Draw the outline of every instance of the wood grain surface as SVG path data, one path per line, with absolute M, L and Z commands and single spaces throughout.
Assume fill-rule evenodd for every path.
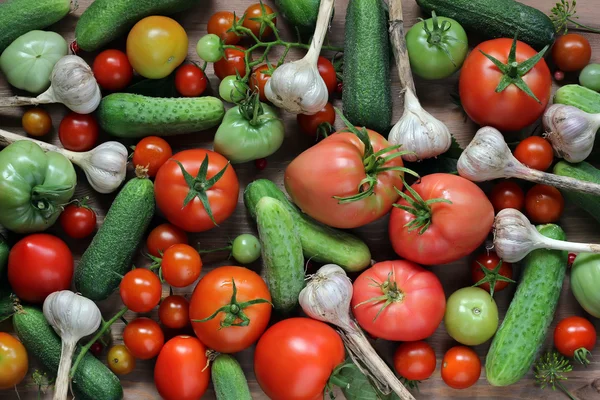
M 221 247 L 240 233 L 257 232 L 242 203 L 242 189 L 255 178 L 269 178 L 281 185 L 284 168 L 298 154 L 312 144 L 311 139 L 300 133 L 294 116 L 283 114 L 286 125 L 286 139 L 282 148 L 268 160 L 268 168 L 259 172 L 252 163 L 235 166 L 241 186 L 238 209 L 230 218 L 218 228 L 205 233 L 190 235 L 190 244 L 205 249 Z M 487 384 L 484 370 L 477 384 L 466 390 L 454 390 L 445 385 L 440 376 L 441 359 L 445 351 L 456 344 L 447 334 L 442 324 L 428 342 L 434 346 L 438 359 L 437 370 L 431 378 L 420 385 L 420 392 L 415 395 L 421 399 L 528 399 L 532 398 L 551 399 L 567 398 L 562 394 L 547 389 L 543 391 L 534 384 L 532 373 L 515 385 L 503 388 L 493 387 Z M 427 110 L 446 123 L 461 144 L 465 145 L 476 131 L 476 125 L 465 120 L 460 110 L 450 102 L 450 95 L 457 83 L 457 75 L 441 81 L 416 80 L 417 94 Z M 218 10 L 232 10 L 241 15 L 254 0 L 205 0 L 198 7 L 174 17 L 186 28 L 190 40 L 189 59 L 199 61 L 195 51 L 195 43 L 206 31 L 207 22 L 211 14 Z M 578 399 L 587 400 L 600 399 L 600 353 L 587 368 L 576 365 L 565 384 Z M 159 399 L 153 383 L 153 361 L 138 361 L 136 371 L 122 378 L 126 399 L 144 400 Z M 600 242 L 600 226 L 585 213 L 569 205 L 560 223 L 571 241 Z M 396 259 L 387 235 L 387 218 L 355 231 L 369 244 L 375 260 Z M 430 268 L 441 278 L 447 296 L 459 288 L 470 285 L 469 257 L 452 264 Z M 99 195 L 90 188 L 82 172 L 78 168 L 78 182 L 76 197 L 90 196 L 101 223 L 115 195 Z M 175 151 L 198 147 L 210 148 L 215 130 L 167 138 Z M 585 315 L 570 291 L 567 276 L 554 321 L 570 315 Z M 70 41 L 74 39 L 74 30 L 78 17 L 92 0 L 79 0 L 79 8 L 50 29 L 58 32 Z M 343 45 L 344 14 L 348 0 L 338 0 L 328 40 L 331 44 Z M 255 379 L 253 372 L 253 351 L 249 350 L 236 355 L 246 373 L 254 399 L 266 399 Z M 577 5 L 581 23 L 597 26 L 600 19 L 599 0 L 579 0 Z M 20 121 L 24 108 L 0 109 L 0 128 L 23 134 Z M 37 364 L 32 360 L 28 379 L 17 387 L 21 399 L 35 399 L 38 391 L 29 378 Z M 66 238 L 60 227 L 56 226 L 48 231 L 65 239 L 78 259 L 90 240 L 74 240 Z M 56 129 L 66 110 L 63 106 L 47 106 L 53 117 L 54 128 L 47 140 L 59 145 Z M 404 18 L 408 28 L 421 14 L 414 0 L 403 0 Z M 230 264 L 226 254 L 211 254 L 204 257 L 204 273 L 217 266 Z M 398 120 L 402 112 L 397 70 L 393 74 L 394 121 Z M 112 315 L 121 307 L 119 295 L 115 294 L 100 305 L 105 317 Z M 512 286 L 496 296 L 502 317 L 516 288 Z M 600 35 L 585 34 L 594 49 L 592 62 L 600 62 Z M 556 0 L 528 0 L 524 2 L 548 13 Z M 395 343 L 378 342 L 377 347 L 386 359 L 391 359 Z M 124 323 L 118 322 L 112 328 L 114 342 L 120 342 Z M 0 97 L 9 96 L 14 93 L 0 75 Z M 218 82 L 210 65 L 207 70 L 213 94 L 217 92 Z M 10 400 L 19 398 L 13 390 L 0 391 L 0 400 Z M 483 363 L 489 344 L 475 347 Z M 0 324 L 0 331 L 12 331 L 10 321 Z M 191 295 L 193 287 L 174 291 L 178 294 Z M 134 265 L 145 266 L 147 261 L 140 254 Z M 288 59 L 300 58 L 302 52 L 291 52 Z M 278 20 L 287 38 L 291 30 Z M 153 222 L 154 226 L 165 221 L 157 215 Z M 122 39 L 110 47 L 124 48 Z M 203 398 L 214 399 L 214 393 L 210 390 Z M 545 347 L 550 348 L 552 335 L 548 336 Z M 83 54 L 88 61 L 93 60 L 94 54 Z M 600 321 L 596 319 L 592 321 L 600 331 Z M 11 242 L 18 240 L 19 236 L 9 235 Z M 132 319 L 136 316 L 129 312 L 125 318 Z M 258 262 L 250 268 L 261 270 Z M 41 397 L 49 400 L 52 394 L 48 393 Z M 489 190 L 489 185 L 483 185 L 484 189 Z M 163 293 L 169 293 L 166 286 Z

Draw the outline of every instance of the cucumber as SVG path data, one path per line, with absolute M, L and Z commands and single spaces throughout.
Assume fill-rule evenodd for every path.
M 301 242 L 293 219 L 290 213 L 281 201 L 268 197 L 264 197 L 256 204 L 257 223 L 261 247 L 261 253 L 267 281 L 275 310 L 285 313 L 292 311 L 298 304 L 298 297 L 305 284 L 304 261 Z
M 561 251 L 540 249 L 532 252 L 526 257 L 523 264 L 524 268 L 518 287 L 504 319 L 493 340 L 487 355 L 485 368 L 488 382 L 495 386 L 505 386 L 513 384 L 520 380 L 531 368 L 545 339 L 549 327 L 553 319 L 566 271 L 567 263 L 567 251 Z M 566 240 L 565 232 L 557 225 L 549 224 L 536 227 L 542 235 L 552 239 L 561 240 Z
M 219 354 L 212 363 L 211 370 L 211 376 L 217 400 L 252 400 L 252 398 L 245 375 L 240 365 L 234 357 L 224 354 Z
M 22 35 L 33 30 L 41 30 L 57 22 L 66 16 L 71 11 L 71 0 L 8 0 L 0 4 L 0 54 L 15 40 Z
M 23 306 L 13 317 L 13 323 L 15 331 L 29 354 L 34 356 L 41 361 L 42 365 L 55 377 L 57 373 L 61 354 L 61 339 L 47 322 L 41 310 L 30 306 Z M 83 358 L 78 367 L 73 378 L 72 384 L 75 400 L 117 400 L 123 398 L 123 390 L 119 379 L 100 361 L 94 357 L 91 353 L 87 353 Z M 74 360 L 82 348 L 78 345 L 73 358 Z
M 8 257 L 10 250 L 5 238 L 0 234 L 0 287 L 6 278 L 7 271 Z
M 114 93 L 103 98 L 97 111 L 98 120 L 101 127 L 112 135 L 124 138 L 138 138 L 152 135 L 167 136 L 195 132 L 211 128 L 217 126 L 223 118 L 225 111 L 222 101 L 213 97 L 185 98 L 157 98 L 127 93 Z
M 579 85 L 573 84 L 560 87 L 555 94 L 553 102 L 560 104 L 570 105 L 578 108 L 585 112 L 595 114 L 600 112 L 600 93 Z
M 0 323 L 14 314 L 15 306 L 15 298 L 13 294 L 6 288 L 0 285 Z
M 91 243 L 83 255 L 75 272 L 74 282 L 77 289 L 82 295 L 94 301 L 105 300 L 119 285 L 123 275 L 130 270 L 132 259 L 154 214 L 155 208 L 153 182 L 146 178 L 134 178 L 127 182 L 115 199 L 106 216 L 102 225 L 94 237 Z
M 355 125 L 370 128 L 381 133 L 387 132 L 391 126 L 392 110 L 390 68 L 390 51 L 386 13 L 381 0 L 351 0 L 348 5 L 345 25 L 343 91 L 343 108 L 344 114 L 349 121 Z
M 449 17 L 459 22 L 465 30 L 481 35 L 486 38 L 513 38 L 516 32 L 518 40 L 527 43 L 537 50 L 541 50 L 546 46 L 550 46 L 554 41 L 556 34 L 554 26 L 549 17 L 539 10 L 513 0 L 415 0 L 421 9 L 430 15 L 433 10 L 439 16 Z
M 312 34 L 315 29 L 320 4 L 320 0 L 275 0 L 276 5 L 279 10 L 281 15 L 293 26 L 298 28 L 302 34 Z
M 244 194 L 244 202 L 251 216 L 256 220 L 256 205 L 264 197 L 269 197 L 279 200 L 291 215 L 301 240 L 304 257 L 320 263 L 331 263 L 339 265 L 349 272 L 356 272 L 361 271 L 370 266 L 371 254 L 367 245 L 357 237 L 346 232 L 332 228 L 313 219 L 300 211 L 272 181 L 265 179 L 259 179 L 249 184 L 246 188 Z
M 572 164 L 564 161 L 560 161 L 555 165 L 553 170 L 554 174 L 573 178 L 584 181 L 587 181 L 600 184 L 600 171 L 587 162 L 583 162 Z M 570 202 L 576 205 L 587 212 L 600 223 L 600 199 L 596 196 L 575 191 L 561 190 L 565 198 Z
M 199 0 L 95 0 L 83 13 L 76 24 L 75 35 L 78 47 L 86 51 L 94 51 L 125 34 L 140 20 L 150 15 L 169 15 L 184 10 L 201 3 Z

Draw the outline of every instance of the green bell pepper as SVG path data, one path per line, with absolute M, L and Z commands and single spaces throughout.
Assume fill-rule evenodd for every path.
M 6 48 L 0 57 L 0 68 L 6 76 L 9 83 L 16 88 L 25 90 L 35 94 L 41 93 L 49 88 L 51 74 L 54 66 L 59 59 L 68 54 L 68 44 L 62 36 L 54 32 L 34 30 L 19 37 Z
M 38 144 L 28 141 L 17 141 L 0 152 L 0 225 L 17 233 L 27 233 L 45 230 L 56 222 L 62 210 L 62 206 L 68 202 L 74 194 L 76 183 L 76 174 L 73 166 L 69 160 L 61 154 L 56 152 L 45 152 Z
M 600 254 L 584 253 L 580 253 L 576 258 L 572 266 L 570 280 L 572 292 L 581 306 L 590 314 L 595 317 L 600 319 Z

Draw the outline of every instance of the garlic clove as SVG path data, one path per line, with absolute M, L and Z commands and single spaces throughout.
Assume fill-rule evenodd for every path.
M 590 114 L 572 106 L 560 104 L 554 104 L 547 109 L 543 118 L 543 124 L 546 131 L 546 136 L 552 145 L 557 156 L 563 158 L 569 162 L 575 163 L 583 161 L 591 154 L 594 145 L 596 133 L 600 127 L 600 114 Z
M 110 193 L 118 189 L 126 177 L 128 154 L 126 147 L 121 143 L 113 141 L 109 141 L 101 144 L 92 150 L 86 153 L 86 156 L 75 161 L 83 169 L 90 184 L 96 191 L 103 194 Z

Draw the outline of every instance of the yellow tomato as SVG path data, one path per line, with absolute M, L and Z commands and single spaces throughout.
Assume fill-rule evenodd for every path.
M 131 30 L 128 36 L 126 45 L 127 55 L 132 66 L 140 75 L 152 79 L 158 79 L 166 77 L 182 63 L 187 56 L 188 44 L 188 38 L 186 32 L 180 24 L 171 18 L 160 16 L 150 16 L 139 21 Z
M 22 381 L 26 374 L 28 369 L 28 356 L 26 350 L 19 340 L 4 332 L 0 332 L 0 389 L 7 389 L 13 387 Z

